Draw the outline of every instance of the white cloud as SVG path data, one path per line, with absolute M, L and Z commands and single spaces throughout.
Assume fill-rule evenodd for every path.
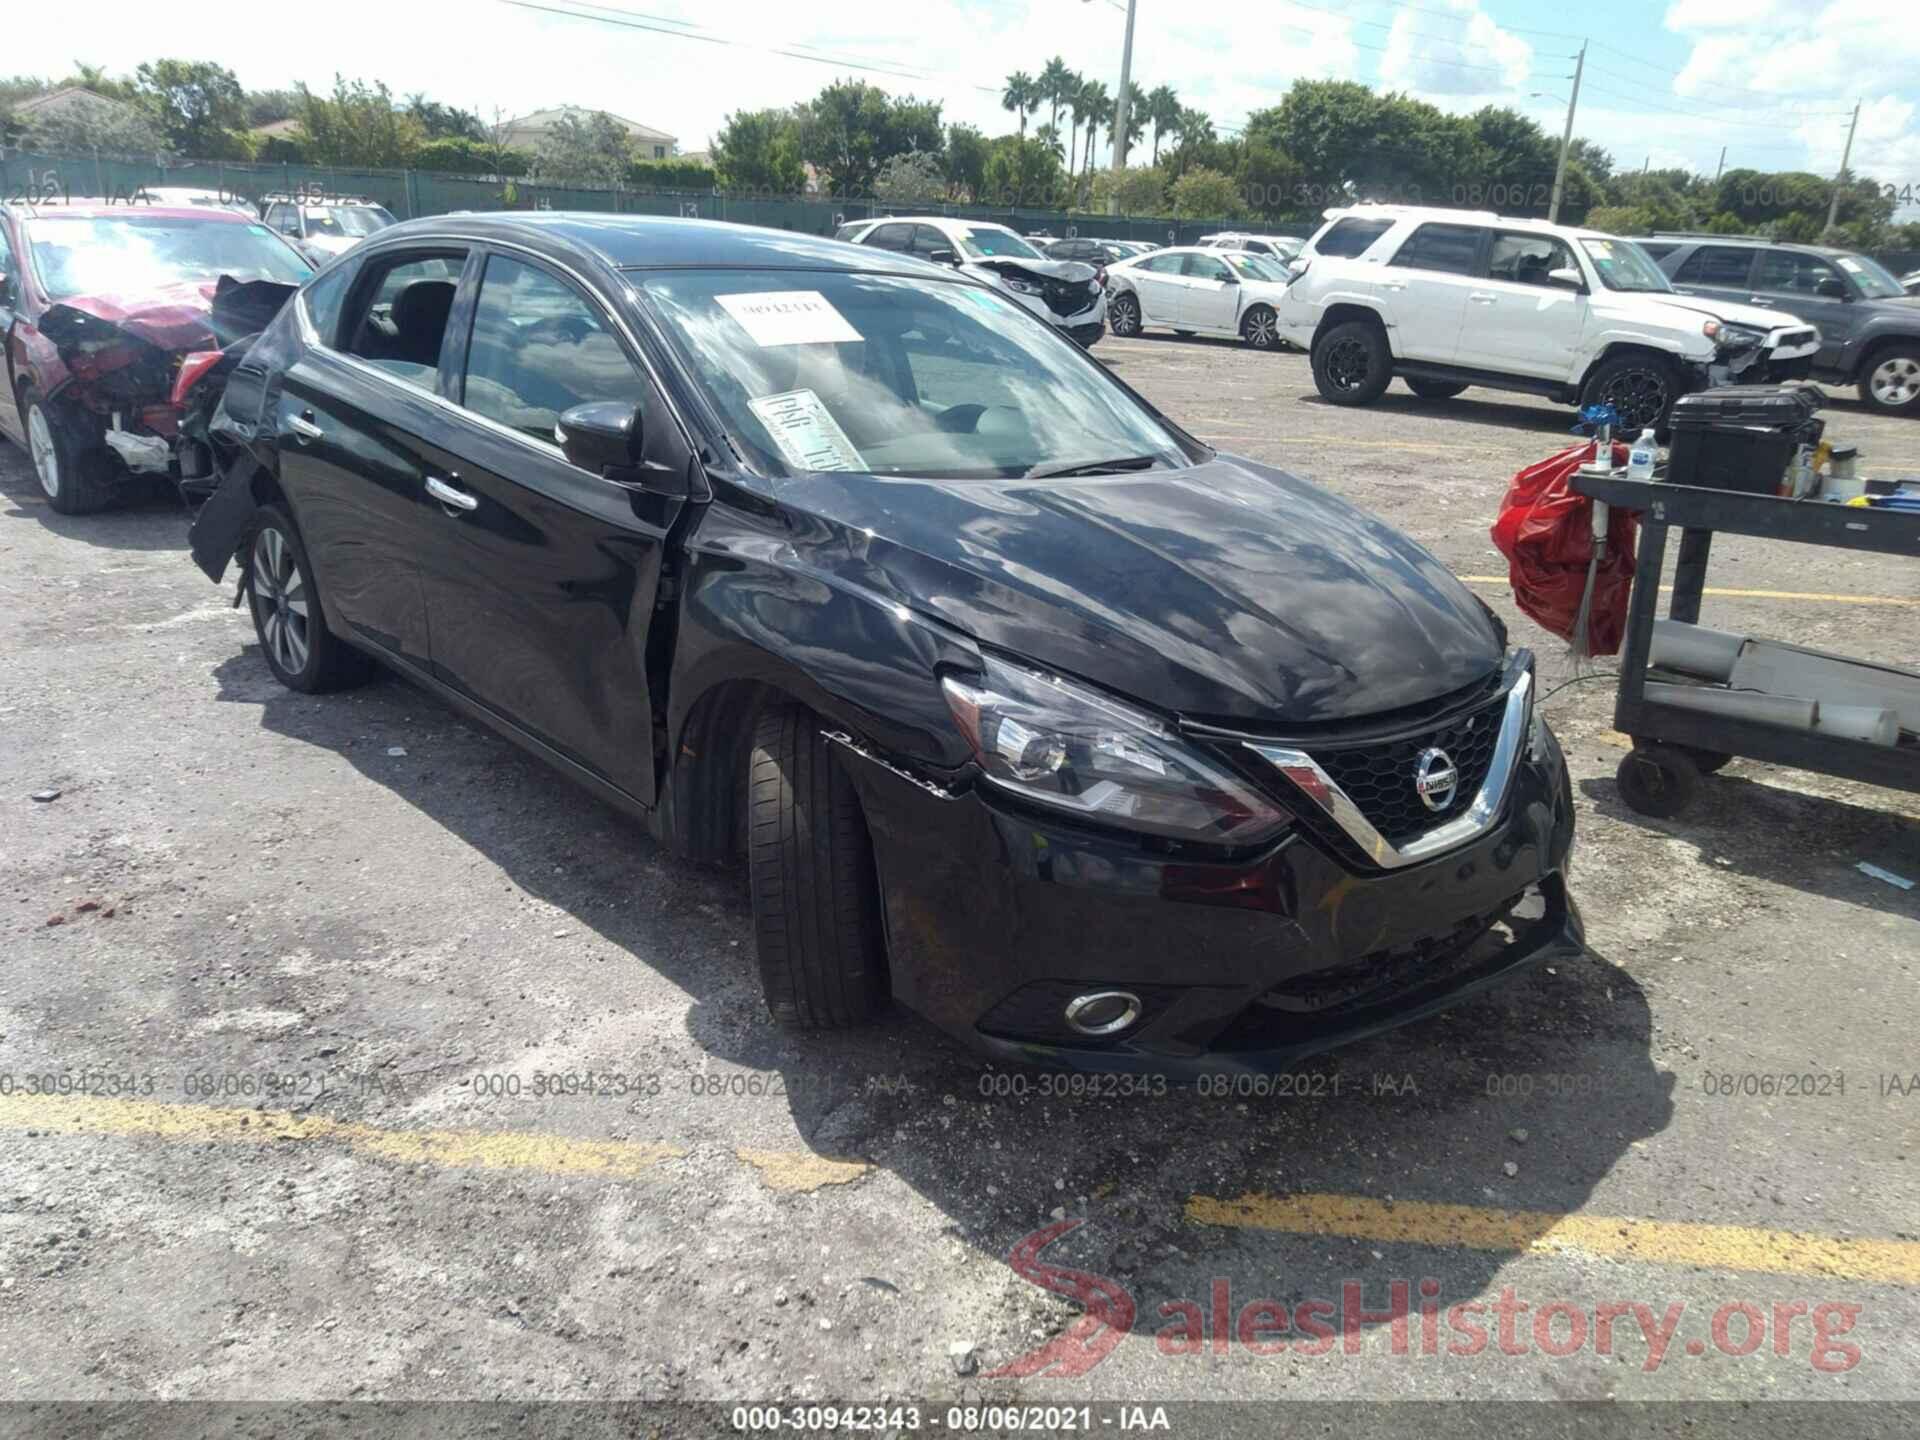
M 1432 97 L 1488 94 L 1518 89 L 1528 81 L 1534 49 L 1527 41 L 1505 30 L 1481 9 L 1477 0 L 1448 0 L 1452 14 L 1440 14 L 1435 7 L 1400 11 L 1389 30 L 1380 69 L 1382 84 Z

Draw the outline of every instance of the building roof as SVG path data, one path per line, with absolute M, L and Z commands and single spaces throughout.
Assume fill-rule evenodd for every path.
M 15 103 L 11 108 L 15 117 L 24 120 L 35 116 L 56 114 L 76 108 L 92 109 L 129 110 L 133 108 L 124 102 L 104 96 L 83 87 L 68 86 Z
M 506 122 L 502 129 L 508 132 L 519 130 L 544 130 L 550 128 L 568 115 L 588 117 L 596 113 L 606 113 L 635 139 L 640 141 L 675 143 L 678 137 L 668 133 L 610 112 L 597 112 L 591 107 L 565 105 L 533 112 Z

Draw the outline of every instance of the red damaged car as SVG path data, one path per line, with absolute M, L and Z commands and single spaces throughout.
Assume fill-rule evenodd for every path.
M 102 509 L 146 476 L 212 481 L 210 455 L 191 431 L 192 391 L 204 379 L 223 369 L 221 350 L 261 330 L 313 269 L 295 249 L 264 225 L 230 212 L 84 202 L 0 206 L 0 329 L 4 334 L 8 402 L 0 402 L 0 431 L 28 450 L 52 509 L 71 515 Z

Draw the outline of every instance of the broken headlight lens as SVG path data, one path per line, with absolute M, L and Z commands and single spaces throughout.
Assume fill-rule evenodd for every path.
M 1748 327 L 1710 319 L 1701 327 L 1707 338 L 1713 339 L 1720 348 L 1730 350 L 1749 349 L 1765 341 L 1765 332 Z
M 1223 766 L 1194 749 L 1154 717 L 1053 676 L 988 658 L 984 678 L 947 676 L 941 684 L 957 724 L 989 782 L 1014 794 L 1085 819 L 1160 836 L 1225 845 L 1243 845 L 1269 838 L 1290 823 L 1290 814 Z

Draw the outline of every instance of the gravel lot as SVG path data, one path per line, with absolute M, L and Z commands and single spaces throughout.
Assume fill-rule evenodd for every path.
M 995 1076 L 911 1016 L 825 1040 L 776 1032 L 756 995 L 744 878 L 665 859 L 643 834 L 511 747 L 397 680 L 312 700 L 272 682 L 246 620 L 188 562 L 183 513 L 161 501 L 76 520 L 49 511 L 19 450 L 0 452 L 0 1398 L 549 1398 L 1042 1400 L 1420 1398 L 1920 1398 L 1920 1094 L 1903 1094 L 1913 1071 L 1920 895 L 1862 875 L 1857 860 L 1920 880 L 1920 798 L 1736 761 L 1682 821 L 1647 822 L 1617 802 L 1609 683 L 1577 684 L 1547 702 L 1574 767 L 1581 828 L 1573 877 L 1593 952 L 1395 1035 L 1323 1058 L 1279 1093 L 1116 1098 L 1048 1091 L 1046 1076 Z M 1202 438 L 1306 475 L 1395 520 L 1466 577 L 1542 655 L 1546 689 L 1571 676 L 1562 645 L 1517 614 L 1486 531 L 1510 474 L 1565 444 L 1569 410 L 1483 390 L 1430 406 L 1397 387 L 1366 411 L 1322 404 L 1302 357 L 1171 338 L 1102 343 L 1098 356 Z M 1896 662 L 1920 661 L 1920 588 L 1911 562 L 1722 539 L 1710 577 L 1710 592 L 1703 621 Z M 1009 1267 L 1023 1235 L 1080 1218 L 1044 1257 L 1113 1282 L 1137 1317 L 1111 1354 L 1023 1378 L 989 1373 L 1073 1329 L 1081 1308 Z M 1354 1284 L 1369 1315 L 1327 1353 L 1261 1353 L 1211 1322 L 1258 1299 L 1339 1306 Z M 1869 473 L 1920 473 L 1920 425 L 1878 419 L 1836 394 L 1829 430 L 1859 444 Z M 1502 1302 L 1529 1307 L 1478 1355 L 1459 1355 L 1447 1307 Z M 1206 1344 L 1156 1342 L 1183 1302 L 1194 1305 Z M 1386 1317 L 1395 1280 L 1412 1287 L 1409 1354 Z M 1422 1303 L 1440 1308 L 1439 1354 L 1422 1354 Z M 1628 1306 L 1674 1328 L 1663 1349 Z

